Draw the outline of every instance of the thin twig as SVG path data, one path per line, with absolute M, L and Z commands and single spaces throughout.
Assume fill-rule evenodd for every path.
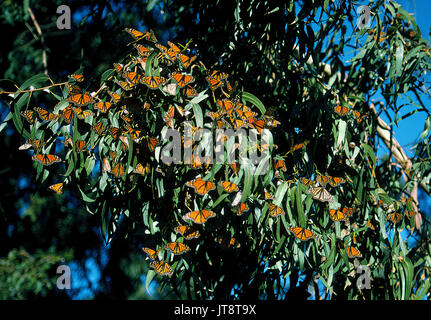
M 47 65 L 47 59 L 46 48 L 44 39 L 41 28 L 40 27 L 30 7 L 27 8 L 27 9 L 35 27 L 38 34 L 41 40 L 42 46 L 43 46 L 42 53 L 42 62 L 45 74 L 48 74 Z

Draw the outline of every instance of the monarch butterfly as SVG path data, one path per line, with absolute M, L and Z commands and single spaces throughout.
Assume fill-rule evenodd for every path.
M 42 141 L 38 139 L 34 139 L 34 140 L 30 138 L 25 142 L 26 143 L 22 145 L 17 149 L 22 150 L 26 150 L 32 147 L 37 150 L 39 151 L 41 149 L 42 145 Z
M 31 124 L 35 123 L 34 122 L 34 111 L 30 110 L 20 111 L 21 114 L 26 120 L 28 122 Z
M 230 118 L 231 121 L 233 126 L 235 129 L 247 126 L 247 124 L 244 120 L 240 119 L 236 119 Z
M 272 118 L 265 120 L 267 121 L 266 124 L 268 127 L 274 128 L 281 124 L 281 122 L 279 122 L 279 121 Z
M 164 118 L 164 120 L 167 126 L 172 128 L 173 130 L 174 128 L 173 120 L 175 116 L 175 115 L 184 116 L 184 109 L 181 107 L 175 104 L 173 105 L 175 106 L 171 106 Z M 176 111 L 178 112 L 175 112 Z
M 300 177 L 300 182 L 305 186 L 314 186 L 315 182 L 315 181 L 308 179 L 304 177 L 302 177 L 301 179 Z
M 149 173 L 150 171 L 150 166 L 148 162 L 145 167 L 140 163 L 138 163 L 134 169 L 133 172 L 141 175 L 145 175 Z
M 181 73 L 179 72 L 174 72 L 170 74 L 170 77 L 176 81 L 177 85 L 181 88 L 182 88 L 188 84 L 194 82 L 194 77 L 190 75 Z
M 169 250 L 172 253 L 178 255 L 180 255 L 186 252 L 190 251 L 190 248 L 186 245 L 182 243 L 176 242 L 170 242 L 165 245 L 165 249 Z
M 239 116 L 242 120 L 247 120 L 253 117 L 257 116 L 257 113 L 252 111 L 249 107 L 241 103 L 238 103 L 235 109 L 235 111 Z
M 57 162 L 61 162 L 61 158 L 59 156 L 51 154 L 37 154 L 39 155 L 35 155 L 31 158 L 35 161 L 37 161 L 43 164 L 44 165 L 48 166 L 52 164 Z
M 268 204 L 269 208 L 269 213 L 272 217 L 276 217 L 280 215 L 285 215 L 285 214 L 284 210 L 280 207 L 270 203 Z
M 152 137 L 148 137 L 147 139 L 146 137 L 146 144 L 150 152 L 152 152 L 156 149 L 155 148 L 159 142 L 159 140 L 156 140 L 158 139 Z
M 126 136 L 122 135 L 119 138 L 119 139 L 121 142 L 121 146 L 124 151 L 128 150 L 129 148 L 128 138 Z
M 104 159 L 103 157 L 102 164 L 102 172 L 111 172 L 111 167 L 108 159 L 105 157 Z
M 134 88 L 136 84 L 134 84 L 124 81 L 117 81 L 118 85 L 120 85 L 124 90 L 129 91 L 133 89 L 133 86 Z
M 202 178 L 200 177 L 198 178 L 187 182 L 186 185 L 187 186 L 194 188 L 195 192 L 199 194 L 200 195 L 204 195 L 208 193 L 210 191 L 215 189 L 216 188 L 215 184 L 209 181 L 202 180 Z
M 235 175 L 237 175 L 239 171 L 240 167 L 240 164 L 236 162 L 234 163 L 233 163 L 230 165 L 232 169 L 233 170 Z
M 176 57 L 179 59 L 183 67 L 187 69 L 193 62 L 197 57 L 195 56 L 190 57 L 184 54 L 179 53 Z
M 206 222 L 209 219 L 216 216 L 217 215 L 213 212 L 209 210 L 196 210 L 198 211 L 193 211 L 189 212 L 185 215 L 183 217 L 184 220 L 191 220 L 196 223 L 198 224 L 202 224 Z
M 157 40 L 153 32 L 152 31 L 148 31 L 144 33 L 135 29 L 131 28 L 125 28 L 124 30 L 128 33 L 136 40 L 141 40 L 143 39 L 148 40 L 154 42 L 158 41 Z
M 141 74 L 140 74 L 136 72 L 126 72 L 128 73 L 124 73 L 123 76 L 128 82 L 134 85 L 139 84 L 142 77 Z
M 109 91 L 108 92 L 108 93 L 111 97 L 112 99 L 110 100 L 114 103 L 118 103 L 122 98 L 124 96 L 117 93 Z
M 166 80 L 164 77 L 158 76 L 146 76 L 142 78 L 141 77 L 141 82 L 148 86 L 151 89 L 155 89 L 166 82 Z
M 359 250 L 353 246 L 348 246 L 346 249 L 347 254 L 349 258 L 362 257 L 362 256 Z
M 324 176 L 320 175 L 318 176 L 317 176 L 316 180 L 319 184 L 320 186 L 324 187 L 329 183 L 330 179 L 330 177 L 328 176 Z
M 343 178 L 339 177 L 335 177 L 329 176 L 330 182 L 329 180 L 329 184 L 333 187 L 336 187 L 341 184 L 343 184 L 347 181 Z
M 387 220 L 389 220 L 395 224 L 399 222 L 402 218 L 402 214 L 398 213 L 390 213 L 387 218 L 389 219 Z
M 112 127 L 108 128 L 113 139 L 116 140 L 118 137 L 120 133 L 120 129 L 116 127 Z
M 123 165 L 119 163 L 117 163 L 114 167 L 113 169 L 112 167 L 112 173 L 117 177 L 119 177 L 125 174 L 125 171 Z
M 287 170 L 287 168 L 284 160 L 276 159 L 273 160 L 274 165 L 274 169 L 276 170 L 280 169 L 284 172 L 288 171 Z
M 79 119 L 84 119 L 90 116 L 92 116 L 95 114 L 92 111 L 88 110 L 83 110 L 79 107 L 73 107 L 73 111 L 74 110 L 76 114 Z
M 50 186 L 49 185 L 49 189 L 50 189 L 58 194 L 62 194 L 63 192 L 63 183 L 58 183 L 54 184 Z
M 211 158 L 209 157 L 204 157 L 198 156 L 194 157 L 192 154 L 192 160 L 190 166 L 190 167 L 194 169 L 201 168 L 203 167 L 201 166 L 205 166 L 205 168 L 208 168 L 211 163 Z
M 224 249 L 230 249 L 239 248 L 240 246 L 240 244 L 235 238 L 227 236 L 228 237 L 219 237 L 218 239 L 219 245 L 220 243 L 223 248 Z
M 188 240 L 195 238 L 199 238 L 200 235 L 198 231 L 193 228 L 188 226 L 187 226 L 182 225 L 178 226 L 174 229 L 176 233 L 181 233 L 187 241 Z
M 81 74 L 73 74 L 68 76 L 69 78 L 74 80 L 78 82 L 83 82 L 84 80 L 84 76 Z
M 212 77 L 208 76 L 209 77 L 206 77 L 207 82 L 209 83 L 210 87 L 211 90 L 214 91 L 219 87 L 222 85 L 222 81 Z
M 302 148 L 308 144 L 310 142 L 308 141 L 304 141 L 304 142 L 297 144 L 291 147 L 290 150 L 292 152 L 296 151 Z
M 78 152 L 78 153 L 83 151 L 86 145 L 86 142 L 83 140 L 78 140 L 75 142 L 76 152 Z
M 372 229 L 373 230 L 375 230 L 375 227 L 371 224 L 371 220 L 368 220 L 366 224 L 366 226 Z
M 356 117 L 357 124 L 358 123 L 359 123 L 368 115 L 362 114 L 359 112 L 355 110 L 352 111 L 353 113 Z
M 239 216 L 243 214 L 244 212 L 248 212 L 249 208 L 247 205 L 247 204 L 241 202 L 237 207 L 236 215 L 237 214 Z
M 249 125 L 249 127 L 253 128 L 257 130 L 259 134 L 261 134 L 265 123 L 263 119 L 257 120 L 253 117 L 252 117 L 248 119 Z
M 109 151 L 110 156 L 113 161 L 116 161 L 117 157 L 117 152 L 115 151 Z
M 55 120 L 59 118 L 59 115 L 55 114 L 52 113 L 44 109 L 39 107 L 35 107 L 34 110 L 39 114 L 40 118 L 44 121 L 50 121 Z
M 295 237 L 303 241 L 307 241 L 308 240 L 316 237 L 316 235 L 311 231 L 307 229 L 299 227 L 292 227 L 288 229 L 295 235 Z
M 196 96 L 197 96 L 197 92 L 192 86 L 188 85 L 186 87 L 182 89 L 184 95 L 188 98 L 192 98 Z
M 324 187 L 320 186 L 318 187 L 313 187 L 309 188 L 306 192 L 309 194 L 311 194 L 313 198 L 322 202 L 330 202 L 332 203 L 334 201 L 332 196 Z
M 218 183 L 225 191 L 230 193 L 238 191 L 239 189 L 237 185 L 228 181 L 221 181 Z
M 104 122 L 102 121 L 101 121 L 97 123 L 92 127 L 92 131 L 93 129 L 98 135 L 102 135 L 105 128 Z
M 417 213 L 413 210 L 409 210 L 405 212 L 406 215 L 409 219 L 415 216 L 416 214 Z
M 158 254 L 161 249 L 160 249 L 156 251 L 150 248 L 147 248 L 145 247 L 141 249 L 149 256 L 149 257 L 152 261 L 156 261 L 160 260 L 158 258 Z
M 122 75 L 123 73 L 123 65 L 118 63 L 113 63 L 114 68 L 119 75 Z
M 71 93 L 73 94 L 69 96 L 67 100 L 72 103 L 80 107 L 85 106 L 89 104 L 94 102 L 93 97 L 87 92 L 81 92 L 77 93 Z
M 221 117 L 221 113 L 209 111 L 207 111 L 206 114 L 206 116 L 209 116 L 213 121 Z
M 353 208 L 344 208 L 343 207 L 342 212 L 347 218 L 351 216 L 353 214 L 354 210 Z
M 170 276 L 174 273 L 173 272 L 170 266 L 170 265 L 163 261 L 154 261 L 150 263 L 150 267 L 154 269 L 157 273 L 163 276 L 166 275 Z
M 136 48 L 139 55 L 142 56 L 146 57 L 150 55 L 153 49 L 147 47 L 140 44 L 134 44 L 135 49 Z
M 264 198 L 266 201 L 269 200 L 274 200 L 274 196 L 270 193 L 265 190 L 264 193 Z
M 111 102 L 99 102 L 94 105 L 94 108 L 98 110 L 102 113 L 105 113 L 111 108 L 112 104 Z
M 337 209 L 330 209 L 329 212 L 330 217 L 333 221 L 337 222 L 338 221 L 345 221 L 347 220 L 347 216 L 341 211 Z
M 75 113 L 74 112 L 70 105 L 64 109 L 63 110 L 61 113 L 61 117 L 68 123 L 70 124 L 73 121 Z
M 227 78 L 228 77 L 227 73 L 216 70 L 214 70 L 210 73 L 210 77 L 214 78 L 218 80 L 222 80 Z
M 220 113 L 223 114 L 228 113 L 226 114 L 232 115 L 232 114 L 235 109 L 234 105 L 232 101 L 227 99 L 222 99 L 224 100 L 217 100 L 217 103 L 219 106 Z
M 343 116 L 349 112 L 350 110 L 349 108 L 344 106 L 339 105 L 335 107 L 334 106 L 334 110 L 338 115 Z

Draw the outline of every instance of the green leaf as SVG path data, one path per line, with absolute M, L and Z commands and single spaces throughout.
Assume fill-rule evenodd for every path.
M 249 102 L 258 108 L 262 114 L 264 114 L 266 113 L 266 109 L 263 104 L 257 97 L 252 94 L 248 92 L 243 91 L 241 97 L 244 103 Z
M 22 90 L 24 90 L 30 87 L 31 86 L 36 87 L 36 85 L 42 82 L 49 81 L 50 79 L 48 75 L 44 74 L 38 74 L 33 76 L 24 82 L 19 89 Z

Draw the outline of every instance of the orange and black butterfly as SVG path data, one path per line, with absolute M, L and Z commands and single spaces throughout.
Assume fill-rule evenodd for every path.
M 265 121 L 263 119 L 257 120 L 253 117 L 252 117 L 248 119 L 250 129 L 251 128 L 253 128 L 257 130 L 259 134 L 261 134 L 265 124 Z
M 215 189 L 216 187 L 217 186 L 213 183 L 209 181 L 202 180 L 202 179 L 200 176 L 199 178 L 189 181 L 186 184 L 186 186 L 192 187 L 195 191 L 197 193 L 200 195 L 204 195 L 208 193 L 210 191 Z
M 137 173 L 141 175 L 145 175 L 149 173 L 150 171 L 150 166 L 148 162 L 145 166 L 140 163 L 138 163 L 135 168 L 134 167 L 133 173 Z
M 89 104 L 94 102 L 94 100 L 92 96 L 87 92 L 82 92 L 80 88 L 77 86 L 71 86 L 73 87 L 69 87 L 70 95 L 67 100 L 75 105 L 79 107 L 85 106 Z
M 247 120 L 258 115 L 257 113 L 252 111 L 249 107 L 241 103 L 238 103 L 236 106 L 235 111 L 242 120 Z
M 111 102 L 101 102 L 103 101 L 96 103 L 94 106 L 94 108 L 98 110 L 102 113 L 105 113 L 111 108 L 112 104 Z
M 101 170 L 103 172 L 111 172 L 111 166 L 108 159 L 106 157 L 102 159 Z
M 246 203 L 242 203 L 242 201 L 237 207 L 236 215 L 237 214 L 239 216 L 243 214 L 243 213 L 248 211 L 249 209 L 249 208 Z
M 159 140 L 156 140 L 158 139 L 151 137 L 149 137 L 145 139 L 146 143 L 146 145 L 149 151 L 152 152 L 154 151 L 156 147 L 159 142 Z
M 117 103 L 123 98 L 123 94 L 121 95 L 117 93 L 109 91 L 108 90 L 108 94 L 111 96 L 112 100 L 111 98 L 112 103 Z
M 71 124 L 74 118 L 75 114 L 75 113 L 70 104 L 69 106 L 62 110 L 64 111 L 61 112 L 61 116 L 67 123 Z
M 145 247 L 141 249 L 148 255 L 148 257 L 153 261 L 159 261 L 158 255 L 161 249 L 160 249 L 156 251 L 155 250 L 150 248 L 145 248 Z
M 347 221 L 347 216 L 342 210 L 336 209 L 330 209 L 329 212 L 330 217 L 333 221 L 337 222 L 338 221 Z M 345 207 L 344 209 L 346 209 Z
M 220 111 L 221 114 L 226 114 L 232 115 L 232 114 L 235 109 L 235 107 L 232 101 L 227 99 L 222 99 L 224 100 L 217 100 L 218 107 Z
M 35 155 L 31 158 L 35 161 L 37 161 L 43 164 L 44 165 L 48 166 L 52 164 L 57 162 L 61 162 L 61 158 L 59 156 L 51 154 L 37 154 L 39 155 Z
M 308 144 L 310 142 L 308 141 L 304 141 L 304 142 L 297 144 L 291 147 L 290 150 L 292 152 L 296 151 L 302 148 Z
M 219 87 L 222 85 L 222 81 L 217 79 L 210 76 L 209 76 L 205 78 L 209 84 L 211 90 L 214 91 Z
M 136 40 L 142 40 L 142 39 L 154 42 L 158 41 L 157 40 L 153 32 L 152 31 L 142 32 L 137 30 L 133 28 L 125 28 L 124 30 L 128 33 Z
M 156 272 L 162 276 L 166 275 L 170 276 L 174 273 L 173 272 L 169 264 L 163 261 L 154 261 L 150 263 L 150 267 L 154 269 Z
M 240 164 L 237 162 L 233 163 L 230 166 L 234 172 L 235 175 L 237 175 L 239 171 L 240 167 Z
M 136 48 L 139 55 L 142 56 L 146 57 L 150 55 L 153 50 L 152 48 L 149 48 L 140 44 L 134 44 L 135 49 Z
M 284 210 L 280 207 L 270 203 L 268 203 L 269 209 L 269 213 L 272 217 L 276 217 L 280 215 L 285 215 L 285 214 Z
M 315 182 L 315 181 L 308 179 L 304 177 L 302 177 L 301 179 L 300 177 L 300 182 L 305 186 L 309 187 L 310 186 L 314 186 Z
M 183 67 L 187 69 L 193 62 L 196 58 L 196 56 L 194 56 L 190 57 L 184 54 L 179 53 L 177 56 L 178 61 L 179 59 Z
M 209 210 L 196 210 L 198 211 L 193 211 L 189 212 L 185 215 L 183 217 L 184 220 L 191 220 L 196 223 L 198 224 L 202 224 L 206 222 L 207 220 L 216 216 L 217 215 L 213 212 Z
M 189 240 L 195 238 L 199 238 L 200 235 L 199 232 L 192 227 L 181 225 L 179 226 L 178 226 L 174 229 L 176 233 L 180 233 L 186 240 Z
M 184 109 L 181 107 L 175 104 L 173 105 L 175 106 L 171 106 L 164 118 L 164 120 L 167 126 L 172 128 L 173 130 L 174 126 L 173 121 L 175 117 L 177 115 L 181 117 L 184 116 Z
M 265 190 L 264 191 L 264 197 L 265 201 L 272 200 L 274 200 L 274 195 L 270 193 Z
M 367 115 L 366 114 L 362 114 L 359 112 L 355 110 L 354 110 L 351 112 L 355 115 L 357 123 L 360 123 L 363 119 L 367 117 Z
M 391 213 L 387 215 L 388 220 L 389 220 L 395 224 L 399 222 L 402 218 L 402 214 L 400 213 Z
M 329 178 L 329 183 L 332 187 L 336 187 L 340 185 L 341 184 L 345 183 L 346 181 L 345 179 L 340 177 L 336 177 L 328 176 Z
M 83 82 L 84 80 L 84 76 L 81 74 L 73 74 L 68 76 L 69 78 L 74 80 L 78 82 Z
M 166 80 L 164 77 L 158 76 L 146 76 L 142 78 L 141 77 L 141 82 L 148 86 L 151 89 L 157 89 L 158 87 L 166 82 Z
M 49 185 L 49 189 L 50 189 L 58 194 L 62 194 L 63 192 L 63 185 L 65 184 L 61 183 L 58 183 L 54 184 L 50 186 Z
M 190 248 L 186 245 L 182 243 L 176 242 L 170 242 L 165 245 L 165 249 L 169 250 L 172 253 L 176 255 L 180 255 L 186 252 L 190 251 Z
M 320 186 L 316 187 L 311 187 L 305 192 L 312 195 L 313 199 L 318 200 L 322 202 L 330 202 L 332 203 L 334 201 L 332 196 L 323 186 Z
M 339 105 L 335 107 L 334 106 L 334 110 L 338 115 L 343 116 L 349 112 L 350 110 L 349 108 L 344 106 Z
M 240 247 L 240 243 L 234 238 L 229 236 L 224 236 L 226 237 L 220 237 L 217 239 L 219 243 L 222 247 L 224 249 L 231 249 L 238 248 Z
M 353 246 L 348 246 L 346 249 L 347 254 L 349 258 L 362 257 L 362 255 L 358 249 Z
M 316 238 L 316 235 L 311 231 L 307 229 L 299 227 L 292 227 L 288 229 L 295 235 L 295 237 L 303 241 L 306 241 L 313 238 Z
M 113 139 L 116 140 L 119 136 L 120 132 L 121 132 L 119 128 L 115 127 L 112 127 L 108 128 L 108 129 Z
M 278 159 L 274 159 L 273 161 L 274 169 L 277 170 L 279 169 L 283 171 L 284 172 L 288 171 L 287 170 L 287 168 L 284 160 Z
M 230 193 L 238 191 L 239 189 L 237 185 L 231 182 L 227 181 L 221 181 L 218 183 L 225 191 Z
M 117 177 L 119 177 L 125 174 L 125 170 L 123 165 L 119 163 L 118 163 L 113 167 L 111 172 Z
M 174 72 L 170 74 L 170 77 L 176 81 L 177 85 L 181 88 L 182 88 L 191 83 L 195 80 L 193 76 L 186 74 L 185 74 L 178 72 Z
M 83 140 L 78 140 L 75 142 L 76 152 L 82 152 L 84 149 L 86 145 L 86 142 Z
M 33 139 L 29 138 L 25 143 L 25 144 L 22 145 L 17 149 L 22 150 L 26 150 L 32 147 L 37 150 L 40 151 L 43 143 L 42 142 L 40 139 Z
M 117 63 L 113 63 L 114 68 L 119 75 L 122 75 L 123 73 L 124 68 L 122 64 Z
M 189 98 L 189 99 L 194 97 L 197 96 L 197 91 L 192 86 L 188 85 L 186 87 L 182 89 L 183 94 L 187 97 L 185 98 Z
M 31 124 L 35 123 L 34 122 L 35 117 L 34 116 L 34 111 L 30 110 L 20 111 L 21 114 L 26 120 L 28 122 Z
M 48 121 L 57 120 L 60 116 L 56 114 L 54 114 L 44 109 L 39 107 L 35 107 L 34 110 L 39 114 L 40 118 L 44 121 Z
M 98 135 L 102 135 L 105 129 L 105 125 L 103 121 L 99 121 L 99 122 L 95 124 L 92 128 L 92 130 L 94 130 Z
M 76 114 L 79 119 L 84 119 L 90 116 L 92 116 L 95 114 L 92 111 L 88 110 L 82 110 L 82 108 L 80 107 L 73 107 L 73 111 L 74 110 Z
M 228 74 L 224 72 L 216 70 L 213 70 L 214 71 L 210 72 L 210 75 L 209 76 L 213 78 L 221 81 L 222 80 L 226 79 L 228 76 Z
M 319 175 L 318 177 L 317 175 L 316 181 L 318 182 L 320 186 L 324 187 L 329 183 L 331 179 L 330 180 L 330 176 L 325 176 Z
M 136 84 L 132 84 L 128 82 L 124 81 L 117 81 L 117 82 L 124 90 L 129 91 L 133 89 L 134 88 Z
M 128 73 L 123 73 L 123 77 L 130 83 L 134 85 L 139 84 L 142 77 L 142 75 L 136 72 L 126 72 Z

